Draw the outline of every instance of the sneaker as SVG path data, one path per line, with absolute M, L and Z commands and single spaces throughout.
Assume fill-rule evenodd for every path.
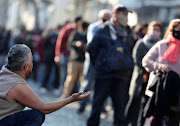
M 46 88 L 42 87 L 40 89 L 40 93 L 47 93 L 48 91 Z

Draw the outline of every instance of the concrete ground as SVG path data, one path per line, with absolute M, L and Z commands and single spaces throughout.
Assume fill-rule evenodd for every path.
M 79 108 L 79 104 L 78 102 L 74 102 L 53 113 L 46 115 L 46 118 L 44 124 L 41 126 L 86 126 L 86 122 L 90 114 L 91 106 L 92 105 L 88 105 L 86 108 L 86 110 L 84 113 L 80 114 L 77 113 L 77 109 Z M 59 96 L 54 95 L 52 91 L 50 91 L 47 93 L 40 93 L 39 89 L 40 89 L 37 83 L 36 83 L 30 79 L 27 80 L 27 81 L 30 88 L 38 95 L 41 100 L 45 102 L 49 102 L 54 101 L 59 99 Z M 101 114 L 101 121 L 100 126 L 112 126 L 113 115 L 113 111 L 109 109 L 108 114 Z M 145 126 L 151 126 L 148 124 L 150 124 L 149 120 L 147 120 Z
M 46 118 L 44 124 L 41 126 L 86 126 L 86 122 L 90 114 L 90 112 L 91 106 L 89 105 L 84 113 L 80 114 L 77 113 L 78 106 L 79 106 L 78 102 L 74 102 L 76 103 L 72 103 L 57 111 L 53 113 L 46 115 Z M 45 93 L 43 94 L 39 92 L 39 88 L 37 84 L 33 81 L 30 79 L 27 81 L 30 88 L 39 96 L 42 101 L 46 102 L 50 102 L 58 99 L 60 97 L 55 96 L 52 92 Z M 109 111 L 108 115 L 101 115 L 101 122 L 100 126 L 111 126 L 112 124 L 112 111 Z

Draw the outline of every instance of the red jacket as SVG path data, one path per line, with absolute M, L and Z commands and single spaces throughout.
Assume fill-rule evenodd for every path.
M 71 54 L 70 53 L 70 51 L 67 47 L 68 39 L 70 35 L 74 29 L 70 23 L 67 24 L 67 25 L 62 28 L 59 34 L 56 42 L 55 55 L 56 56 L 60 56 L 61 53 L 67 55 Z

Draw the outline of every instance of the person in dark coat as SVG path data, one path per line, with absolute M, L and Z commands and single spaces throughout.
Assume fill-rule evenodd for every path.
M 160 39 L 162 31 L 162 27 L 160 23 L 156 21 L 153 21 L 149 24 L 147 34 L 142 39 L 138 40 L 133 49 L 134 68 L 130 84 L 129 95 L 130 96 L 129 99 L 126 109 L 126 113 L 128 120 L 129 123 L 133 126 L 137 126 L 137 122 L 140 106 L 142 96 L 144 96 L 145 89 L 147 84 L 148 74 L 142 65 L 142 59 L 144 56 L 153 45 Z M 146 75 L 146 79 L 145 77 Z
M 128 19 L 127 18 L 129 10 L 124 6 L 119 4 L 120 5 L 116 5 L 113 9 L 113 15 L 110 21 L 106 21 L 99 29 L 95 34 L 95 35 L 92 40 L 92 41 L 88 46 L 88 52 L 89 52 L 92 64 L 95 69 L 95 87 L 94 92 L 95 90 L 92 106 L 91 114 L 87 122 L 87 126 L 99 126 L 100 122 L 100 115 L 104 101 L 106 100 L 109 95 L 112 99 L 114 111 L 114 118 L 113 125 L 116 126 L 125 126 L 126 124 L 126 119 L 124 115 L 124 112 L 128 96 L 128 87 L 129 79 L 131 74 L 131 70 L 133 67 L 133 63 L 132 56 L 129 49 L 132 47 L 129 47 L 131 42 L 129 38 L 129 31 L 127 31 L 127 23 Z M 123 58 L 116 64 L 121 64 L 123 59 L 126 64 L 122 65 L 120 71 L 119 67 L 114 68 L 114 65 L 109 65 L 114 62 L 109 61 L 111 62 L 106 61 L 110 58 L 113 58 L 118 59 L 115 57 L 105 56 L 108 54 L 109 48 L 117 44 L 121 44 L 125 45 L 123 47 L 119 46 L 117 48 L 113 48 L 115 52 L 119 56 L 123 55 L 125 52 L 126 56 L 121 57 Z

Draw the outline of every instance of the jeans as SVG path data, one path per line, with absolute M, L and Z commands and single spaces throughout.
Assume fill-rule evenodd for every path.
M 0 126 L 41 126 L 45 119 L 45 115 L 44 115 L 40 112 L 36 110 L 23 110 L 25 111 L 18 112 L 12 115 L 10 115 L 1 120 L 0 121 Z
M 61 75 L 60 73 L 61 77 L 60 78 L 61 82 L 59 82 L 63 85 L 66 79 L 67 73 L 67 67 L 69 59 L 69 55 L 67 55 L 61 54 L 60 57 L 61 71 Z
M 124 112 L 126 106 L 128 95 L 127 89 L 128 87 L 128 83 L 129 81 L 125 79 L 110 78 L 108 79 L 96 79 L 95 82 L 95 90 L 92 107 L 91 114 L 87 122 L 87 126 L 99 126 L 100 120 L 100 112 L 101 112 L 104 101 L 106 100 L 109 95 L 112 99 L 114 111 L 114 119 L 113 126 L 126 126 L 127 124 Z
M 0 68 L 1 70 L 2 66 L 6 64 L 7 60 L 7 56 L 3 54 L 0 54 Z
M 90 61 L 89 62 L 85 61 L 84 66 L 84 80 L 82 86 L 85 86 L 84 91 L 85 92 L 92 90 L 93 90 L 95 81 L 94 74 L 95 76 L 95 72 L 93 67 Z M 89 97 L 85 99 L 80 102 L 80 108 L 84 110 L 88 101 L 89 101 Z
M 45 64 L 44 63 L 40 63 L 39 66 L 39 67 L 38 70 L 39 68 L 37 75 L 38 73 L 37 79 L 37 83 L 40 85 L 38 86 L 42 86 L 44 78 L 45 68 Z
M 51 85 L 51 87 L 55 87 L 54 88 L 58 89 L 59 85 L 59 80 L 60 82 L 59 78 L 60 80 L 59 76 L 60 78 L 59 73 L 60 75 L 59 70 L 59 68 L 55 62 L 45 62 L 45 65 L 44 78 L 43 82 L 42 87 L 47 88 L 48 88 L 48 83 L 51 76 L 50 77 L 51 73 L 54 77 L 53 80 L 54 81 L 50 84 L 53 84 L 53 86 Z M 52 69 L 55 68 L 54 70 Z

